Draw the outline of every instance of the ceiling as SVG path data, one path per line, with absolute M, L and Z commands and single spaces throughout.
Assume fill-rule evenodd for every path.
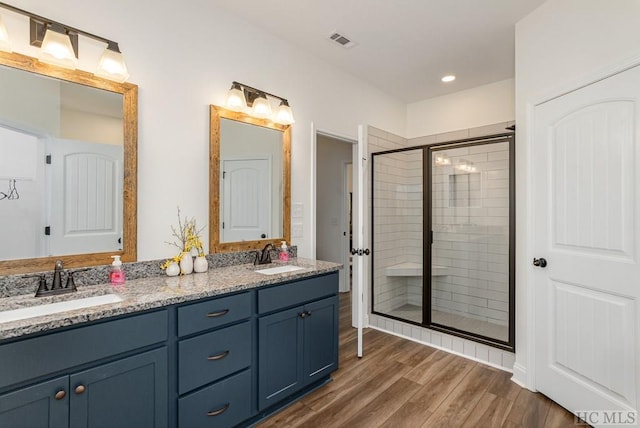
M 311 54 L 408 103 L 446 94 L 514 77 L 514 24 L 544 2 L 544 0 L 288 0 L 269 1 L 258 0 L 216 0 L 218 4 L 230 12 L 304 49 Z M 337 31 L 357 44 L 349 49 L 329 40 L 329 36 Z M 439 79 L 447 74 L 455 74 L 458 78 L 453 82 L 445 84 Z

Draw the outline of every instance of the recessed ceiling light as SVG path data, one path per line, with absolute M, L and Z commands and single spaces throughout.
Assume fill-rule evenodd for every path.
M 447 75 L 441 78 L 442 82 L 451 82 L 455 80 L 456 78 L 456 76 L 454 75 Z

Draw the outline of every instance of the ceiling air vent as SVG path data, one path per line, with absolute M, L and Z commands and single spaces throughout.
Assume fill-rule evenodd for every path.
M 334 42 L 345 48 L 350 48 L 356 45 L 356 43 L 354 42 L 348 37 L 336 31 L 337 32 L 333 32 L 329 35 L 329 39 Z

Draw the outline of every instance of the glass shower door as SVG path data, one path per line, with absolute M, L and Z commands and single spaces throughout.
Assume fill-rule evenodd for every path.
M 431 207 L 430 220 L 433 237 L 431 248 L 431 308 L 427 322 L 432 325 L 483 337 L 498 342 L 511 342 L 509 325 L 511 312 L 510 285 L 510 221 L 511 215 L 510 140 L 465 144 L 454 146 L 440 146 L 429 150 L 430 166 Z
M 419 324 L 423 324 L 423 224 L 424 168 L 422 148 L 375 153 L 372 157 L 372 221 L 373 227 L 372 240 L 372 267 L 373 281 L 372 304 L 373 312 L 387 316 Z

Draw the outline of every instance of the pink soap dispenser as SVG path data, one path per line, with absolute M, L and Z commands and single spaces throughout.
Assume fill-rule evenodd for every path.
M 125 283 L 125 273 L 122 267 L 122 263 L 119 255 L 114 255 L 116 256 L 111 256 L 114 260 L 111 265 L 109 276 L 110 283 L 113 285 L 121 285 Z
M 282 243 L 280 249 L 279 256 L 279 260 L 282 261 L 287 261 L 289 260 L 289 256 L 288 249 L 286 243 L 286 241 L 281 241 Z

